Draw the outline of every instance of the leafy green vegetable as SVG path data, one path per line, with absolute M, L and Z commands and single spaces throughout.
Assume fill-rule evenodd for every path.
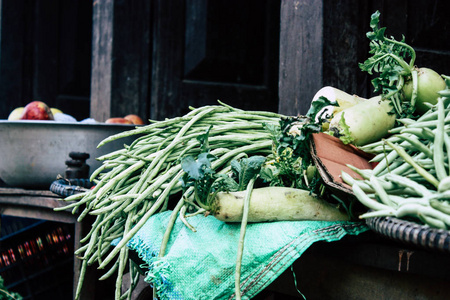
M 369 53 L 373 55 L 364 62 L 359 64 L 361 69 L 371 75 L 375 73 L 379 74 L 372 82 L 375 92 L 381 92 L 383 98 L 391 101 L 395 109 L 396 114 L 400 117 L 411 117 L 414 111 L 415 98 L 410 101 L 401 101 L 401 91 L 406 81 L 408 80 L 415 68 L 414 66 L 416 57 L 415 50 L 405 42 L 404 35 L 399 42 L 392 37 L 385 37 L 386 27 L 380 28 L 379 23 L 380 12 L 376 11 L 371 17 L 370 26 L 372 31 L 367 33 L 370 43 L 370 49 Z
M 342 112 L 341 117 L 339 121 L 339 125 L 340 129 L 339 134 L 339 139 L 345 144 L 350 144 L 354 142 L 354 139 L 351 134 L 350 127 L 346 124 L 344 115 L 345 113 L 346 112 Z
M 331 116 L 325 114 L 328 114 L 328 110 L 323 108 L 325 108 L 328 106 L 339 106 L 338 102 L 336 101 L 331 101 L 325 97 L 324 96 L 320 96 L 319 98 L 312 102 L 308 111 L 306 115 L 309 118 L 315 121 L 315 126 L 311 125 L 311 129 L 313 129 L 314 128 L 316 132 L 320 131 L 322 126 L 323 121 L 330 118 Z
M 191 156 L 187 156 L 182 159 L 182 168 L 185 172 L 181 180 L 183 188 L 185 191 L 190 187 L 194 187 L 194 196 L 199 205 L 208 210 L 212 202 L 218 192 L 228 192 L 241 191 L 246 189 L 250 180 L 256 178 L 260 171 L 266 159 L 264 156 L 254 156 L 231 161 L 232 176 L 224 174 L 217 174 L 211 167 L 211 161 L 215 158 L 207 153 L 201 153 L 196 160 Z
M 186 156 L 181 161 L 181 165 L 185 173 L 181 179 L 183 190 L 186 191 L 190 187 L 194 187 L 194 197 L 198 204 L 203 207 L 208 205 L 210 194 L 216 191 L 218 192 L 224 189 L 215 173 L 211 168 L 211 162 L 216 159 L 214 156 L 208 153 L 201 153 L 196 160 L 193 156 Z
M 233 187 L 233 182 L 227 175 L 218 175 L 211 167 L 212 162 L 218 158 L 210 153 L 209 145 L 208 141 L 209 133 L 212 127 L 211 125 L 204 134 L 200 134 L 197 139 L 200 143 L 201 152 L 196 158 L 191 155 L 186 156 L 181 159 L 181 167 L 185 172 L 181 179 L 181 181 L 184 192 L 192 186 L 194 190 L 194 198 L 201 207 L 206 208 L 209 206 L 210 201 L 214 198 L 215 194 L 221 191 L 232 190 L 236 184 Z
M 205 153 L 210 151 L 209 143 L 208 140 L 210 132 L 213 127 L 214 126 L 210 125 L 204 134 L 200 134 L 195 138 L 199 141 L 200 145 L 200 150 Z
M 208 143 L 209 132 L 210 128 L 205 134 L 199 135 L 197 139 L 201 142 L 203 152 L 199 154 L 196 159 L 192 155 L 186 156 L 181 159 L 181 166 L 185 173 L 181 179 L 182 185 L 184 191 L 191 187 L 194 189 L 194 197 L 198 204 L 208 210 L 212 202 L 218 192 L 230 191 L 241 191 L 246 189 L 250 180 L 255 178 L 259 173 L 266 159 L 264 156 L 252 156 L 248 158 L 244 157 L 239 160 L 231 160 L 231 165 L 232 177 L 225 174 L 217 174 L 212 168 L 212 162 L 217 158 L 210 153 Z
M 250 180 L 260 173 L 261 168 L 266 160 L 266 158 L 262 156 L 252 156 L 248 158 L 243 158 L 238 161 L 234 159 L 231 163 L 232 173 L 238 178 L 238 186 L 237 191 L 241 191 L 246 189 Z
M 327 118 L 322 115 L 327 113 L 326 107 L 331 105 L 338 106 L 338 102 L 333 102 L 324 97 L 320 98 L 312 102 L 310 108 L 305 116 L 291 117 L 281 118 L 279 126 L 266 125 L 266 129 L 271 133 L 274 144 L 274 160 L 261 171 L 261 178 L 268 182 L 273 186 L 282 186 L 306 189 L 316 185 L 311 181 L 305 180 L 306 170 L 313 164 L 310 152 L 310 140 L 313 133 L 322 132 L 323 123 Z
M 10 292 L 5 288 L 4 284 L 4 280 L 0 275 L 0 300 L 21 300 L 23 299 L 22 296 L 17 293 L 13 292 Z
M 201 153 L 196 160 L 193 156 L 187 156 L 181 160 L 181 165 L 184 171 L 189 174 L 192 179 L 197 180 L 203 178 L 209 174 L 214 173 L 211 169 L 211 162 L 217 158 L 209 153 Z

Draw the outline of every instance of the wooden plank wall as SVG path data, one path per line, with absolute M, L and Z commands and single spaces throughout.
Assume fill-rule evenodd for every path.
M 278 111 L 283 114 L 295 115 L 306 112 L 309 106 L 307 99 L 312 99 L 313 92 L 318 90 L 322 86 L 323 62 L 323 0 L 317 0 L 312 1 L 308 0 L 295 1 L 290 0 L 285 0 L 281 2 L 280 16 L 280 42 L 279 65 L 279 106 Z
M 144 118 L 162 118 L 181 113 L 180 107 L 203 105 L 222 97 L 237 105 L 244 103 L 247 108 L 276 110 L 285 114 L 305 113 L 315 92 L 323 86 L 332 85 L 348 92 L 364 96 L 372 95 L 371 78 L 359 70 L 358 63 L 368 58 L 368 42 L 364 34 L 369 30 L 370 15 L 377 9 L 381 11 L 381 23 L 388 28 L 388 32 L 397 38 L 404 34 L 408 42 L 417 49 L 418 66 L 428 66 L 441 73 L 450 73 L 450 43 L 447 33 L 450 26 L 450 19 L 445 15 L 450 9 L 450 1 L 440 0 L 266 0 L 267 11 L 279 13 L 279 37 L 277 42 L 270 40 L 264 64 L 276 66 L 266 69 L 264 85 L 249 85 L 245 83 L 219 84 L 192 79 L 185 74 L 184 49 L 186 18 L 186 5 L 205 4 L 201 1 L 161 1 L 124 1 L 110 0 L 87 2 L 67 2 L 39 1 L 27 6 L 27 0 L 1 1 L 0 86 L 0 118 L 5 118 L 13 108 L 35 99 L 42 99 L 52 105 L 65 107 L 80 118 L 90 115 L 101 121 L 111 116 L 138 113 Z M 266 21 L 275 23 L 272 14 Z M 92 20 L 86 21 L 86 16 L 92 16 Z M 272 32 L 266 38 L 274 38 Z M 277 4 L 280 10 L 273 9 Z
M 136 114 L 144 119 L 148 119 L 149 113 L 148 103 L 150 78 L 150 49 L 151 41 L 150 36 L 151 2 L 145 1 L 119 1 L 107 0 L 94 2 L 93 9 L 92 67 L 91 80 L 91 95 L 90 116 L 98 121 L 104 121 L 111 117 L 122 117 L 128 114 Z
M 23 106 L 34 100 L 40 100 L 46 102 L 49 106 L 58 107 L 78 118 L 89 117 L 89 99 L 91 58 L 91 4 L 86 1 L 58 1 L 46 0 L 38 1 L 17 0 L 13 1 L 0 1 L 0 119 L 6 119 L 13 108 Z
M 171 0 L 158 0 L 154 2 L 154 12 L 152 21 L 153 25 L 152 38 L 153 46 L 152 53 L 152 64 L 150 88 L 150 115 L 152 119 L 162 119 L 166 117 L 171 117 L 174 111 L 180 112 L 181 108 L 188 106 L 181 98 L 181 81 L 183 72 L 184 30 L 184 2 L 180 5 L 179 1 Z
M 313 96 L 320 87 L 330 85 L 341 89 L 349 93 L 367 97 L 374 95 L 370 76 L 359 69 L 358 64 L 369 57 L 368 40 L 365 35 L 370 29 L 369 24 L 371 14 L 377 10 L 381 12 L 381 25 L 387 28 L 387 34 L 400 40 L 404 34 L 407 42 L 416 49 L 418 66 L 427 66 L 442 74 L 450 74 L 450 41 L 447 33 L 450 26 L 450 19 L 445 15 L 450 9 L 450 2 L 442 0 L 429 1 L 421 0 L 384 0 L 378 1 L 338 0 L 323 0 L 305 1 L 283 0 L 281 4 L 280 25 L 279 112 L 290 114 L 306 113 Z
M 90 117 L 103 122 L 111 116 L 112 96 L 112 83 L 111 79 L 112 75 L 113 45 L 113 30 L 114 0 L 97 1 L 93 6 L 92 51 L 91 87 L 90 96 Z

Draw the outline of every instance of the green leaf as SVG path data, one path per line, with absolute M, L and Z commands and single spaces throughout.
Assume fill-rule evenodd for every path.
M 260 177 L 272 186 L 288 186 L 298 188 L 308 188 L 303 179 L 303 172 L 312 164 L 312 160 L 310 152 L 310 140 L 313 133 L 321 132 L 323 127 L 322 124 L 325 119 L 323 114 L 328 113 L 324 108 L 331 105 L 338 106 L 337 102 L 330 101 L 325 97 L 322 97 L 312 102 L 310 108 L 305 116 L 291 117 L 284 117 L 280 119 L 279 126 L 264 126 L 271 133 L 274 143 L 273 150 L 274 160 L 269 167 L 265 167 L 261 170 Z
M 379 11 L 376 11 L 371 15 L 370 26 L 374 31 L 378 28 L 380 13 Z
M 211 169 L 211 162 L 216 159 L 214 156 L 208 153 L 202 153 L 198 155 L 198 159 L 196 159 L 192 156 L 188 156 L 184 157 L 181 161 L 181 166 L 184 171 L 194 180 L 198 180 L 204 177 L 205 174 L 210 174 L 214 172 Z
M 209 133 L 212 127 L 209 127 L 205 133 L 197 136 L 197 140 L 201 143 L 202 152 L 196 158 L 191 155 L 186 156 L 181 159 L 181 166 L 184 172 L 185 172 L 180 180 L 183 188 L 183 192 L 186 192 L 188 188 L 194 187 L 194 200 L 202 207 L 206 209 L 210 209 L 216 193 L 222 191 L 235 191 L 239 190 L 239 184 L 232 178 L 225 174 L 217 174 L 212 168 L 212 162 L 218 158 L 209 153 L 209 145 L 208 141 Z M 260 163 L 260 158 L 255 157 L 250 159 L 245 159 L 246 164 L 232 161 L 232 170 L 238 174 L 243 182 L 247 182 L 247 177 L 252 175 L 257 165 L 263 164 L 265 159 Z
M 239 189 L 238 187 L 238 191 L 245 190 L 248 184 L 251 179 L 258 175 L 266 159 L 264 156 L 252 156 L 248 158 L 243 158 L 238 161 L 232 161 L 231 165 L 233 173 L 238 177 Z
M 22 300 L 23 298 L 21 295 L 15 292 L 11 292 L 6 289 L 4 285 L 4 280 L 0 275 L 0 300 Z
M 181 167 L 185 172 L 180 180 L 184 192 L 190 187 L 194 187 L 194 197 L 198 204 L 204 206 L 205 210 L 210 204 L 210 196 L 214 193 L 216 189 L 222 187 L 220 178 L 217 175 L 214 170 L 211 169 L 211 162 L 217 158 L 207 152 L 205 153 L 200 153 L 196 159 L 192 156 L 183 157 L 181 161 Z
M 321 96 L 319 98 L 312 102 L 308 111 L 306 114 L 307 117 L 314 119 L 319 112 L 324 108 L 327 106 L 331 105 L 338 106 L 338 103 L 336 102 L 329 101 L 327 97 Z
M 339 139 L 345 144 L 349 144 L 354 142 L 354 138 L 351 136 L 350 127 L 346 124 L 344 116 L 344 112 L 342 112 L 341 117 L 341 118 L 339 121 L 339 128 L 340 126 L 339 135 Z
M 233 173 L 235 177 L 239 178 L 239 174 L 241 173 L 242 168 L 241 163 L 237 160 L 232 160 L 230 164 L 232 172 Z
M 203 153 L 209 152 L 210 148 L 209 149 L 209 144 L 208 140 L 210 131 L 211 130 L 213 126 L 211 125 L 206 131 L 206 132 L 197 136 L 196 138 L 199 142 L 200 144 L 200 148 L 201 152 L 205 152 Z
M 230 192 L 239 191 L 239 184 L 231 177 L 225 174 L 219 174 L 217 175 L 218 179 L 215 182 L 212 188 L 213 191 L 219 190 L 222 191 L 228 191 Z
M 275 174 L 276 170 L 276 167 L 272 165 L 268 166 L 266 165 L 262 167 L 260 173 L 260 178 L 263 179 L 264 182 L 269 182 L 269 183 L 274 180 L 275 180 L 277 174 Z
M 386 37 L 386 27 L 380 28 L 380 13 L 377 11 L 371 15 L 370 25 L 371 31 L 366 34 L 370 42 L 369 44 L 370 48 L 369 52 L 372 56 L 368 58 L 362 63 L 359 64 L 360 69 L 370 75 L 377 76 L 371 80 L 374 88 L 374 92 L 381 92 L 382 98 L 391 100 L 393 95 L 399 94 L 408 75 L 410 75 L 413 68 L 416 55 L 414 49 L 405 42 L 405 36 L 399 42 L 392 37 Z M 403 101 L 402 105 L 403 109 L 399 108 L 396 112 L 398 117 L 410 117 L 409 115 L 405 116 L 402 112 L 409 111 L 406 107 L 409 105 Z

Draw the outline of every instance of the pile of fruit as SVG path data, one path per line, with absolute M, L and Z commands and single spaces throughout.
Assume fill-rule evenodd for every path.
M 9 121 L 24 120 L 52 120 L 62 122 L 78 122 L 73 116 L 63 113 L 60 109 L 56 108 L 50 107 L 45 103 L 41 101 L 32 101 L 25 106 L 16 108 L 9 114 L 8 119 Z M 130 114 L 123 117 L 113 117 L 106 120 L 105 123 L 110 124 L 125 124 L 144 125 L 143 121 L 138 115 Z M 89 122 L 93 119 L 85 119 L 87 120 L 80 121 L 84 123 L 84 121 Z M 98 122 L 92 121 L 96 124 Z

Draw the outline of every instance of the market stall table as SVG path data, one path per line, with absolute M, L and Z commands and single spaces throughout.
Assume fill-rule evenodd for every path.
M 379 236 L 372 231 L 368 231 L 358 236 L 348 236 L 339 241 L 330 243 L 324 242 L 315 243 L 294 263 L 292 269 L 288 269 L 282 274 L 260 294 L 255 297 L 259 300 L 303 299 L 296 289 L 295 280 L 299 291 L 303 293 L 308 300 L 321 299 L 432 299 L 446 299 L 450 291 L 450 256 L 445 253 L 427 250 L 391 241 Z M 151 299 L 150 285 L 144 282 L 142 275 L 140 282 L 134 293 L 135 297 L 140 300 Z M 138 261 L 139 257 L 133 256 L 134 260 Z M 129 280 L 124 280 L 125 285 Z
M 447 299 L 450 292 L 450 255 L 439 251 L 432 251 L 413 246 L 391 241 L 372 232 L 368 231 L 358 236 L 349 236 L 332 244 L 320 243 L 311 246 L 300 259 L 293 264 L 299 290 L 304 293 L 307 299 L 366 299 Z M 268 287 L 269 290 L 280 292 L 293 296 L 299 296 L 293 283 L 293 275 L 291 270 L 287 270 Z
M 443 299 L 450 291 L 450 257 L 445 253 L 429 251 L 392 242 L 379 237 L 372 232 L 368 232 L 356 237 L 350 237 L 331 243 L 317 243 L 307 250 L 301 258 L 293 264 L 299 289 L 310 299 L 330 296 L 333 290 L 340 291 L 341 297 L 336 299 L 343 299 L 351 295 L 357 295 L 363 293 L 367 299 L 376 299 L 377 295 L 392 295 L 393 292 L 407 296 L 415 295 L 415 299 L 422 297 L 429 299 Z M 64 206 L 64 202 L 58 201 L 59 196 L 49 191 L 39 190 L 29 190 L 14 188 L 0 188 L 0 198 L 1 214 L 20 217 L 33 218 L 59 222 L 73 224 L 75 229 L 74 243 L 76 248 L 83 233 L 83 224 L 76 221 L 77 216 L 68 211 L 62 211 L 54 212 L 54 208 Z M 300 296 L 294 287 L 292 271 L 288 269 L 266 289 L 291 296 Z M 93 299 L 95 285 L 85 286 L 83 299 Z M 76 259 L 74 263 L 74 280 L 77 280 L 80 261 Z

